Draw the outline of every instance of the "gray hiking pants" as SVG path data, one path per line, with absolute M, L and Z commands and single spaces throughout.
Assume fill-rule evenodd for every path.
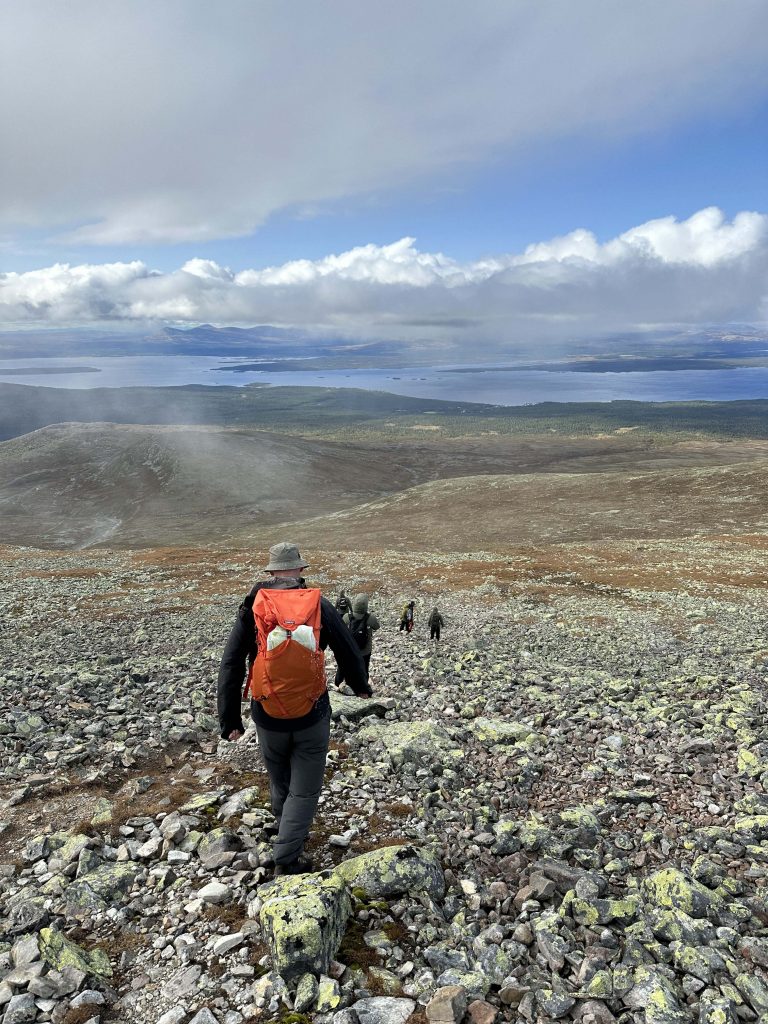
M 273 846 L 275 864 L 289 864 L 300 856 L 315 814 L 322 787 L 330 734 L 330 709 L 328 714 L 316 724 L 295 732 L 285 732 L 266 729 L 257 725 L 258 738 L 263 760 L 269 775 L 272 810 L 279 823 L 279 830 Z

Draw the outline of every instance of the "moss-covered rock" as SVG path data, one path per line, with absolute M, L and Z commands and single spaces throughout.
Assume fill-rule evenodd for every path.
M 425 892 L 434 899 L 441 899 L 445 892 L 445 880 L 441 864 L 436 854 L 431 850 L 405 845 L 380 848 L 347 860 L 338 865 L 334 873 L 353 889 L 364 891 L 366 900 L 387 899 L 407 894 Z
M 59 932 L 52 928 L 42 928 L 39 937 L 39 949 L 42 959 L 59 973 L 68 967 L 98 978 L 108 978 L 112 976 L 112 969 L 108 956 L 103 950 L 97 949 L 86 951 L 66 938 Z
M 352 905 L 350 893 L 343 878 L 336 873 L 326 877 L 316 874 L 282 877 L 275 880 L 264 892 L 260 920 L 271 954 L 275 971 L 285 978 L 296 978 L 306 973 L 325 974 L 340 945 Z

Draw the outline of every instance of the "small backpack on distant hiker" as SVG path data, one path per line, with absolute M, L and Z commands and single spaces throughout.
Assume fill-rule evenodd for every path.
M 324 655 L 319 643 L 321 624 L 321 591 L 317 589 L 265 589 L 258 590 L 252 606 L 258 643 L 258 653 L 250 667 L 244 697 L 250 696 L 261 704 L 269 716 L 279 718 L 296 718 L 307 714 L 326 689 Z
M 369 613 L 366 612 L 360 619 L 351 615 L 348 620 L 349 629 L 358 647 L 363 650 L 367 647 L 371 634 L 368 627 Z

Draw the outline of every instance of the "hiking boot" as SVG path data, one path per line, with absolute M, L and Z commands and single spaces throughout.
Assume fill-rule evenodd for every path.
M 313 865 L 311 860 L 305 856 L 301 856 L 296 860 L 288 863 L 275 865 L 274 876 L 277 877 L 287 875 L 295 875 L 313 872 Z
M 263 829 L 264 832 L 267 837 L 273 837 L 277 835 L 279 831 L 279 822 L 273 822 L 264 826 Z

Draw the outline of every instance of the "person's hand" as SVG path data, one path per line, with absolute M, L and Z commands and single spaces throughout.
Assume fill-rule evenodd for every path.
M 227 737 L 229 741 L 236 741 L 240 739 L 244 734 L 244 732 L 238 729 L 234 729 L 229 733 L 228 737 Z

